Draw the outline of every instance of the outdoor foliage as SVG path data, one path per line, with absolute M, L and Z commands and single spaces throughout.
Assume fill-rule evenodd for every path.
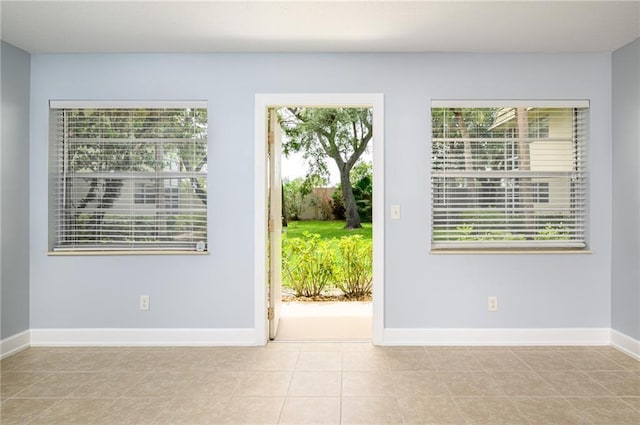
M 320 192 L 321 193 L 314 193 L 310 200 L 310 204 L 316 211 L 316 216 L 320 218 L 325 221 L 330 220 L 333 216 L 333 206 L 331 197 L 325 193 L 324 194 Z
M 343 198 L 341 190 L 338 190 L 333 193 L 331 204 L 333 217 L 337 220 L 344 220 L 346 217 L 346 212 Z
M 524 217 L 514 217 L 498 210 L 487 208 L 483 210 L 470 210 L 459 214 L 459 220 L 464 222 L 454 228 L 435 227 L 433 240 L 446 240 L 469 241 L 526 240 L 524 235 L 505 230 L 506 225 L 516 228 L 525 226 L 526 222 Z M 562 222 L 563 216 L 541 216 L 534 222 L 535 228 L 539 229 L 533 237 L 534 240 L 570 240 L 570 228 Z
M 351 183 L 359 215 L 362 222 L 371 222 L 372 218 L 373 204 L 372 205 L 373 195 L 373 188 L 372 163 L 362 162 L 353 167 L 351 178 L 353 178 Z
M 284 237 L 282 243 L 282 257 L 283 283 L 293 289 L 297 296 L 311 297 L 320 295 L 324 288 L 334 280 L 335 252 L 330 241 L 322 240 L 320 235 L 304 232 L 303 237 L 291 239 Z
M 361 222 L 350 182 L 350 173 L 362 155 L 366 151 L 373 136 L 373 126 L 372 121 L 373 113 L 371 108 L 321 108 L 291 107 L 278 110 L 280 123 L 286 136 L 283 146 L 284 155 L 294 152 L 302 152 L 305 159 L 308 163 L 311 173 L 327 176 L 328 172 L 327 160 L 332 160 L 336 165 L 339 171 L 345 210 L 346 228 L 361 228 Z
M 283 205 L 283 212 L 288 221 L 291 220 L 299 220 L 304 203 L 304 199 L 306 195 L 304 185 L 304 179 L 300 178 L 297 178 L 290 181 L 283 181 L 283 196 L 284 200 Z
M 68 172 L 96 172 L 113 173 L 125 171 L 130 172 L 151 172 L 165 169 L 170 161 L 178 159 L 180 169 L 187 172 L 199 171 L 206 165 L 207 159 L 206 135 L 207 131 L 207 115 L 205 109 L 182 110 L 164 110 L 157 112 L 146 109 L 135 109 L 125 113 L 121 111 L 81 109 L 70 111 L 66 120 L 71 123 L 67 129 L 67 137 L 84 141 L 80 143 L 68 144 Z M 100 198 L 95 195 L 98 178 L 89 179 L 89 194 L 83 202 L 99 202 L 98 209 L 109 208 L 120 195 L 123 180 L 119 178 L 107 179 Z M 206 179 L 191 178 L 191 185 L 193 190 L 202 203 L 206 204 Z M 156 146 L 147 140 L 157 138 L 170 140 L 161 146 L 164 152 L 159 155 Z M 122 138 L 139 141 L 133 145 L 120 143 Z M 197 140 L 197 143 L 178 143 L 176 139 Z
M 323 239 L 320 234 L 314 234 L 304 231 L 302 237 L 284 237 L 282 243 L 282 258 L 283 284 L 295 291 L 296 296 L 312 297 L 320 295 L 325 288 L 336 287 L 342 291 L 347 298 L 357 298 L 371 294 L 372 276 L 372 241 L 360 235 L 346 236 L 339 238 Z
M 373 199 L 373 170 L 371 162 L 360 161 L 353 168 L 350 175 L 350 182 L 357 209 L 361 222 L 369 223 L 372 221 Z M 342 185 L 338 184 L 336 193 L 334 192 L 332 201 L 333 215 L 335 219 L 345 219 L 345 210 L 344 199 L 342 193 Z
M 570 239 L 570 229 L 561 222 L 555 225 L 551 223 L 547 223 L 544 229 L 540 230 L 534 238 L 536 240 L 566 240 Z
M 288 221 L 293 221 L 300 220 L 306 203 L 311 205 L 319 210 L 319 214 L 326 220 L 331 219 L 331 206 L 330 201 L 314 196 L 313 192 L 314 188 L 325 187 L 328 183 L 327 179 L 317 174 L 306 175 L 306 178 L 299 177 L 292 180 L 285 179 L 283 182 L 283 212 Z
M 336 285 L 344 294 L 348 298 L 357 298 L 371 294 L 373 274 L 373 263 L 372 242 L 364 240 L 361 235 L 344 237 L 337 241 L 340 253 L 335 272 L 336 278 Z

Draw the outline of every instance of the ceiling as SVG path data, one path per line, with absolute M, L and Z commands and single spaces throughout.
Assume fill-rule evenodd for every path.
M 65 1 L 1 0 L 1 39 L 32 53 L 172 52 L 510 52 L 610 52 L 640 36 L 640 1 L 500 1 L 392 1 L 361 0 L 215 1 L 85 0 Z

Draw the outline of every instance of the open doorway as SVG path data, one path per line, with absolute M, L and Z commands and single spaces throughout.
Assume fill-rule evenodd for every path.
M 265 343 L 268 337 L 282 340 L 371 340 L 379 345 L 382 341 L 383 317 L 383 227 L 384 223 L 383 206 L 383 165 L 382 95 L 355 94 L 351 95 L 256 95 L 256 102 L 256 277 L 256 338 L 258 343 Z M 281 267 L 283 210 L 281 189 L 282 129 L 276 111 L 284 107 L 314 110 L 344 108 L 353 113 L 358 108 L 370 114 L 369 121 L 375 141 L 371 140 L 371 160 L 374 177 L 372 213 L 373 255 L 372 303 L 361 299 L 351 303 L 325 303 L 293 302 L 282 305 L 282 271 Z
M 372 334 L 372 304 L 373 252 L 372 235 L 373 177 L 372 160 L 373 130 L 373 112 L 371 107 L 286 106 L 270 109 L 269 138 L 271 171 L 278 171 L 281 175 L 270 175 L 270 182 L 281 182 L 282 187 L 270 185 L 271 197 L 269 208 L 279 208 L 273 218 L 282 215 L 282 232 L 270 232 L 270 240 L 273 247 L 281 247 L 270 264 L 269 285 L 282 285 L 282 306 L 276 328 L 276 320 L 271 321 L 270 338 L 280 341 L 325 341 L 329 340 L 370 341 Z M 281 152 L 281 158 L 272 158 L 277 152 Z M 277 296 L 278 290 L 269 292 Z

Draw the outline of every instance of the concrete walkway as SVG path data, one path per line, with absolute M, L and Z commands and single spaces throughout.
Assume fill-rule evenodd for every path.
M 362 341 L 371 339 L 372 319 L 372 302 L 284 302 L 278 330 L 276 337 L 276 341 Z

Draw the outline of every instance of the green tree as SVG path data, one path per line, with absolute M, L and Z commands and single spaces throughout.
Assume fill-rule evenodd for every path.
M 353 168 L 350 175 L 350 180 L 359 216 L 362 222 L 371 222 L 372 218 L 373 196 L 373 171 L 371 162 L 359 161 Z M 342 186 L 338 185 L 337 190 L 333 196 L 333 213 L 336 219 L 344 219 L 344 201 L 342 198 Z
M 70 226 L 75 226 L 80 220 L 101 224 L 108 209 L 112 207 L 121 194 L 124 177 L 96 177 L 95 173 L 111 174 L 115 176 L 123 172 L 144 172 L 163 171 L 172 160 L 179 162 L 181 171 L 201 172 L 207 161 L 207 111 L 203 109 L 133 109 L 129 110 L 111 109 L 72 109 L 65 114 L 65 135 L 72 143 L 67 143 L 65 158 L 69 172 L 81 175 L 85 172 L 92 177 L 86 177 L 88 192 L 68 211 L 74 211 L 65 218 Z M 206 205 L 206 180 L 192 176 L 190 187 L 201 202 Z M 161 205 L 164 201 L 163 196 L 156 196 L 156 204 Z M 156 193 L 161 194 L 162 182 L 158 180 Z M 66 183 L 70 190 L 74 182 L 69 178 Z M 149 139 L 159 140 L 155 143 L 149 143 Z M 189 139 L 195 141 L 190 143 L 182 142 Z M 86 217 L 89 208 L 92 212 Z M 130 141 L 123 144 L 122 140 Z
M 287 220 L 298 220 L 302 211 L 304 198 L 303 191 L 304 178 L 299 177 L 292 180 L 283 179 L 283 213 Z
M 352 186 L 357 186 L 358 182 L 365 178 L 368 178 L 372 180 L 373 170 L 373 166 L 372 162 L 364 161 L 359 161 L 355 165 L 351 171 L 350 177 L 350 181 Z
M 353 186 L 354 197 L 355 197 L 359 215 L 364 222 L 371 222 L 372 218 L 372 209 L 373 205 L 372 201 L 373 189 L 373 183 L 371 175 L 363 175 Z
M 314 188 L 324 186 L 328 183 L 327 179 L 317 174 L 311 174 L 304 178 L 300 177 L 291 180 L 283 179 L 283 212 L 287 220 L 299 220 L 307 197 L 311 194 Z
M 341 188 L 345 206 L 346 223 L 345 228 L 350 229 L 361 228 L 361 222 L 350 179 L 351 171 L 367 148 L 372 136 L 372 108 L 320 108 L 292 107 L 279 110 L 280 121 L 284 132 L 288 136 L 283 145 L 284 154 L 291 152 L 302 152 L 304 157 L 308 162 L 312 173 L 328 176 L 327 159 L 333 160 L 337 165 L 340 175 Z

